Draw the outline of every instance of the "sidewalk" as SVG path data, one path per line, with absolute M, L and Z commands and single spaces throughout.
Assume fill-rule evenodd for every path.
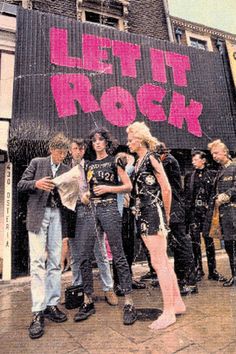
M 206 273 L 203 281 L 199 285 L 199 294 L 184 298 L 187 308 L 186 314 L 178 317 L 177 322 L 166 330 L 154 333 L 148 329 L 149 321 L 137 321 L 133 326 L 123 326 L 122 317 L 123 298 L 119 298 L 119 304 L 116 308 L 109 306 L 105 301 L 101 289 L 97 269 L 95 273 L 96 313 L 84 322 L 74 324 L 73 319 L 76 310 L 66 310 L 68 317 L 68 322 L 57 324 L 46 320 L 45 335 L 39 339 L 33 340 L 29 339 L 27 329 L 31 319 L 30 306 L 31 308 L 29 277 L 19 280 L 12 281 L 11 284 L 0 284 L 0 335 L 1 339 L 0 346 L 0 353 L 9 354 L 22 353 L 63 354 L 67 353 L 74 354 L 110 354 L 117 353 L 126 354 L 133 353 L 144 354 L 187 353 L 191 354 L 198 353 L 223 353 L 227 354 L 236 353 L 236 288 L 223 288 L 221 283 L 207 280 L 206 261 L 204 265 Z M 147 289 L 134 291 L 134 300 L 136 308 L 162 308 L 160 292 L 160 288 L 153 288 L 149 284 Z M 229 268 L 227 256 L 223 254 L 217 254 L 218 271 L 229 277 Z M 134 275 L 137 279 L 148 270 L 145 262 L 134 265 Z M 71 273 L 67 272 L 63 277 L 63 289 L 70 284 Z

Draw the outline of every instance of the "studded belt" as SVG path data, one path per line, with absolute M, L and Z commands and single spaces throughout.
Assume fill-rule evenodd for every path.
M 117 201 L 117 199 L 113 198 L 104 199 L 100 198 L 95 198 L 90 200 L 92 204 L 96 205 L 101 204 L 103 205 L 112 204 L 112 203 Z

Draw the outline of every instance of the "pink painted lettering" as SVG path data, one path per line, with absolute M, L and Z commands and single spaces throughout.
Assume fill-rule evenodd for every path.
M 74 57 L 70 57 L 68 54 L 68 40 L 67 36 L 68 34 L 66 29 L 52 28 L 50 30 L 50 57 L 51 63 L 52 63 L 59 66 L 74 67 L 78 67 L 82 68 L 83 66 L 82 59 L 80 58 Z
M 187 82 L 186 71 L 190 71 L 190 64 L 189 57 L 187 56 L 172 52 L 165 52 L 166 64 L 172 68 L 174 83 L 175 85 L 180 86 L 187 86 Z
M 150 55 L 152 72 L 152 76 L 153 80 L 158 82 L 165 83 L 167 82 L 166 73 L 164 55 L 164 51 L 152 48 L 150 50 Z
M 106 73 L 107 74 L 112 74 L 112 64 L 107 63 L 108 59 L 109 59 L 108 54 L 107 48 L 111 48 L 111 40 L 107 38 L 98 37 L 93 35 L 85 34 L 83 36 L 83 45 L 82 43 L 83 52 L 84 68 L 88 70 Z
M 67 29 L 52 27 L 50 31 L 50 60 L 52 64 L 63 67 L 82 69 L 103 75 L 114 75 L 104 79 L 104 86 L 97 90 L 97 81 L 88 77 L 83 73 L 74 73 L 56 74 L 51 77 L 51 88 L 59 117 L 67 117 L 77 115 L 77 102 L 80 106 L 83 113 L 87 113 L 101 111 L 106 120 L 115 126 L 124 127 L 133 122 L 136 118 L 137 110 L 150 121 L 159 122 L 167 121 L 171 125 L 181 130 L 185 121 L 188 132 L 198 137 L 202 137 L 202 131 L 199 120 L 203 108 L 203 104 L 190 98 L 188 106 L 183 94 L 173 91 L 173 84 L 180 87 L 188 87 L 188 73 L 191 69 L 189 56 L 154 48 L 144 49 L 145 57 L 141 57 L 141 45 L 115 40 L 86 33 L 82 33 L 79 45 L 79 57 L 70 55 L 72 52 L 70 48 L 69 38 Z M 163 100 L 165 104 L 170 101 L 169 117 L 164 110 Z M 123 82 L 125 87 L 113 86 L 113 82 Z M 99 105 L 96 99 L 102 88 L 102 92 Z M 172 70 L 173 83 L 167 83 Z M 120 70 L 115 71 L 112 66 L 120 64 Z M 141 59 L 146 61 L 144 66 L 139 64 Z M 157 82 L 165 84 L 165 88 L 157 85 Z M 147 65 L 152 66 L 146 73 Z M 151 79 L 151 83 L 146 82 Z M 149 55 L 148 59 L 145 54 Z M 141 72 L 137 71 L 142 68 Z
M 187 126 L 188 131 L 192 134 L 198 137 L 202 137 L 202 132 L 200 124 L 198 119 L 201 114 L 203 106 L 202 104 L 198 102 L 191 99 L 189 106 L 185 107 L 185 96 L 182 95 L 174 91 L 172 101 L 170 108 L 170 112 L 169 116 L 168 123 L 180 129 L 182 129 L 184 119 L 186 120 Z
M 121 127 L 127 126 L 135 120 L 136 114 L 136 110 L 135 101 L 132 95 L 126 90 L 119 86 L 115 86 L 108 89 L 102 94 L 100 105 L 103 113 L 106 119 L 112 124 Z
M 55 75 L 51 77 L 51 87 L 55 101 L 59 117 L 66 117 L 78 114 L 77 113 L 77 109 L 75 104 L 76 100 L 80 105 L 82 110 L 86 113 L 99 111 L 100 109 L 99 105 L 90 91 L 92 86 L 89 79 L 85 75 L 81 74 L 65 74 L 63 75 Z
M 122 76 L 126 76 L 135 78 L 137 77 L 136 66 L 136 60 L 140 60 L 141 56 L 140 50 L 140 46 L 138 45 L 126 42 L 117 41 L 113 41 L 112 44 L 112 49 L 113 55 L 118 57 L 120 58 L 121 72 Z
M 162 102 L 162 101 L 166 93 L 166 90 L 158 86 L 157 86 L 150 84 L 145 84 L 139 88 L 136 99 L 141 113 L 145 116 L 152 121 L 165 121 L 167 118 L 163 109 L 161 105 L 157 104 Z

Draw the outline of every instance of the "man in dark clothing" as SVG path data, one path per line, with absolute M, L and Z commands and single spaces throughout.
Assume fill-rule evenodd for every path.
M 218 172 L 211 197 L 207 218 L 203 231 L 207 233 L 210 228 L 214 207 L 219 208 L 219 222 L 225 245 L 225 249 L 229 258 L 229 260 L 232 276 L 229 280 L 226 280 L 223 284 L 224 287 L 236 286 L 236 163 L 232 161 L 229 155 L 229 151 L 226 145 L 222 141 L 218 139 L 209 144 L 208 145 L 214 160 L 221 165 L 221 168 Z
M 168 242 L 170 248 L 173 252 L 174 260 L 174 267 L 180 288 L 181 295 L 186 295 L 199 292 L 198 291 L 196 283 L 195 270 L 191 240 L 188 234 L 186 234 L 185 219 L 185 209 L 183 189 L 182 187 L 179 163 L 166 147 L 164 143 L 161 143 L 158 151 L 161 157 L 162 163 L 172 189 L 172 200 L 170 220 L 170 231 Z
M 202 263 L 201 240 L 201 234 L 206 215 L 216 173 L 215 171 L 209 170 L 206 166 L 206 156 L 204 152 L 200 151 L 194 151 L 192 154 L 192 163 L 195 169 L 188 177 L 185 181 L 185 190 L 187 222 L 189 226 L 189 231 L 192 241 L 195 265 L 197 281 L 200 281 L 205 274 L 204 273 Z M 215 248 L 213 238 L 208 235 L 210 234 L 205 234 L 204 239 L 206 250 L 208 269 L 208 279 L 218 281 L 225 281 L 226 279 L 222 275 L 218 273 L 216 269 Z

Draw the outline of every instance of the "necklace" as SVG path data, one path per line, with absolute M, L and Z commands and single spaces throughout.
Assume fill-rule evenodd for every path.
M 145 154 L 146 155 L 141 156 L 143 157 L 138 158 L 137 162 L 135 166 L 135 172 L 137 173 L 143 164 L 144 161 L 148 153 L 147 151 Z

